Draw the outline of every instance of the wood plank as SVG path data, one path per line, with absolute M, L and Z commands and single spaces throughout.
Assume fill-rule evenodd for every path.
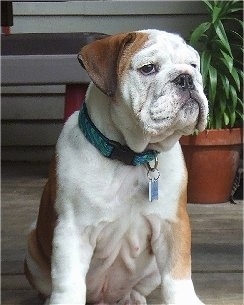
M 43 305 L 43 301 L 42 300 L 38 298 L 35 291 L 31 290 L 2 290 L 1 297 L 1 304 L 4 305 Z
M 204 273 L 193 274 L 193 280 L 195 285 L 195 289 L 200 298 L 203 300 L 205 304 L 218 305 L 243 305 L 243 278 L 242 273 Z
M 77 53 L 72 55 L 29 55 L 23 56 L 19 55 L 7 56 L 3 56 L 1 61 L 2 77 L 2 84 L 5 85 L 48 85 L 52 84 L 55 85 L 73 83 L 88 83 L 90 80 L 85 70 L 81 68 L 77 60 L 77 56 L 79 49 Z M 38 22 L 46 24 L 46 22 L 50 24 L 51 20 L 47 20 L 43 21 L 33 20 L 33 24 L 32 26 L 28 20 L 28 29 Z
M 19 95 L 15 96 L 11 95 L 3 95 L 1 100 L 2 112 L 2 123 L 5 120 L 45 120 L 62 120 L 64 116 L 64 95 L 46 95 L 32 96 L 34 95 Z
M 1 156 L 2 161 L 12 161 L 31 162 L 50 162 L 53 155 L 55 151 L 55 145 L 50 145 L 52 146 L 8 146 L 2 147 Z
M 7 95 L 23 95 L 30 94 L 34 95 L 52 94 L 65 94 L 65 85 L 36 85 L 30 86 L 26 85 L 28 86 L 2 86 L 1 89 L 1 94 L 6 96 Z
M 116 0 L 118 1 L 79 1 L 79 4 L 75 1 L 70 1 L 67 3 L 45 3 L 45 6 L 41 3 L 32 3 L 32 5 L 28 4 L 15 2 L 13 5 L 14 11 L 15 16 L 45 15 L 63 16 L 70 15 L 107 15 L 125 15 L 166 14 L 174 15 L 179 14 L 189 14 L 189 13 L 198 15 L 205 12 L 204 6 L 198 1 L 191 1 L 190 7 L 186 1 L 163 1 L 164 2 L 158 1 L 129 1 L 125 2 Z
M 41 145 L 46 146 L 55 145 L 63 126 L 63 122 L 58 120 L 58 121 L 47 120 L 39 121 L 30 121 L 24 120 L 26 121 L 2 121 L 2 146 L 39 146 Z
M 2 276 L 1 287 L 4 290 L 32 290 L 32 288 L 23 274 L 23 271 L 22 274 L 14 274 L 4 275 Z
M 28 33 L 28 32 L 37 33 L 41 31 L 43 33 L 53 32 L 60 33 L 69 31 L 70 32 L 78 32 L 82 31 L 91 32 L 98 32 L 109 34 L 146 29 L 156 29 L 163 30 L 175 33 L 178 33 L 186 39 L 189 38 L 191 30 L 200 23 L 206 21 L 206 15 L 179 15 L 175 16 L 167 15 L 148 15 L 145 11 L 145 15 L 121 15 L 115 16 L 111 15 L 97 16 L 92 15 L 92 16 L 85 15 L 81 16 L 56 16 L 55 19 L 51 16 L 35 16 L 31 18 L 24 16 L 17 16 L 15 19 L 15 25 L 13 29 L 13 33 Z

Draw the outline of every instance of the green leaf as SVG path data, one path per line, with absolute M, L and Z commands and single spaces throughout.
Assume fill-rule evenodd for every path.
M 226 112 L 224 112 L 223 117 L 224 115 L 224 120 L 225 126 L 229 125 L 230 120 Z
M 205 4 L 207 8 L 211 13 L 213 9 L 213 6 L 212 6 L 210 1 L 204 0 L 203 1 Z
M 235 124 L 236 120 L 236 112 L 231 112 L 230 115 L 230 127 L 233 128 Z
M 217 1 L 218 7 L 219 5 L 222 9 L 222 17 L 226 15 L 229 15 L 233 13 L 238 11 L 242 11 L 243 9 L 242 5 L 242 1 Z
M 238 101 L 239 101 L 241 105 L 243 105 L 244 108 L 244 103 L 243 99 L 238 97 Z
M 224 97 L 220 97 L 219 104 L 220 102 L 220 112 L 223 114 L 225 112 L 226 108 L 226 99 Z
M 222 58 L 221 59 L 221 63 L 222 61 L 227 68 L 234 81 L 238 91 L 240 91 L 241 83 L 240 79 L 241 76 L 242 78 L 242 73 L 241 75 L 239 71 L 239 70 L 233 67 L 232 68 L 231 70 L 230 67 L 230 63 L 226 61 Z M 239 76 L 239 73 L 240 74 L 240 78 Z M 231 78 L 230 79 L 231 81 Z
M 233 34 L 235 35 L 232 35 L 236 37 L 234 38 L 241 40 L 239 41 L 243 42 L 243 38 L 240 34 L 233 30 L 229 31 Z
M 230 86 L 230 94 L 231 102 L 230 109 L 233 111 L 235 111 L 237 104 L 237 97 L 238 99 L 237 93 L 235 89 L 231 84 Z
M 217 82 L 217 72 L 216 68 L 215 68 L 211 65 L 209 65 L 209 85 L 210 83 L 209 90 L 209 97 L 212 101 L 213 102 L 214 102 L 216 94 Z
M 216 6 L 213 8 L 212 15 L 212 22 L 213 24 L 218 20 L 221 15 L 222 9 Z
M 207 128 L 209 129 L 214 128 L 215 124 L 214 126 L 213 116 L 212 115 L 208 115 L 207 122 Z
M 241 119 L 243 120 L 244 119 L 244 115 L 243 112 L 237 111 L 236 112 Z
M 208 51 L 203 51 L 201 54 L 201 71 L 203 79 L 204 89 L 206 85 L 206 79 L 209 72 L 209 68 L 210 62 L 212 57 L 210 52 L 207 50 Z
M 230 74 L 233 68 L 233 58 L 226 53 L 222 50 L 219 51 L 222 53 L 222 54 L 225 60 L 225 62 L 224 62 L 230 72 Z M 224 61 L 223 58 L 222 61 Z
M 242 120 L 244 120 L 244 116 L 243 112 L 237 111 L 236 112 L 237 116 L 238 114 L 237 119 L 238 117 Z
M 214 25 L 216 33 L 224 47 L 227 49 L 230 56 L 233 57 L 231 50 L 226 33 L 223 25 L 221 21 L 219 19 L 219 22 L 215 24 Z
M 222 18 L 226 15 L 230 14 L 230 12 L 232 5 L 231 1 L 223 1 L 225 2 L 218 1 L 218 5 L 222 8 L 222 12 L 221 17 Z
M 220 76 L 222 83 L 223 88 L 225 92 L 226 97 L 228 100 L 229 96 L 229 84 L 230 86 L 229 82 L 229 79 L 224 75 L 220 74 Z
M 238 104 L 242 107 L 240 108 L 244 108 L 244 105 L 243 100 L 238 97 L 237 100 Z
M 223 44 L 220 39 L 216 38 L 218 39 L 214 39 L 211 41 L 213 46 L 214 46 L 212 50 L 213 53 L 214 51 L 215 55 L 216 53 L 219 58 L 220 55 L 219 54 L 220 50 L 222 50 L 227 54 L 229 53 L 228 49 Z
M 210 28 L 211 24 L 212 23 L 206 22 L 201 24 L 192 32 L 190 39 L 190 43 L 191 45 L 195 45 L 200 39 L 201 37 L 202 39 L 203 34 Z
M 236 108 L 236 112 L 239 111 L 242 113 L 243 113 L 244 116 L 244 107 L 243 100 L 238 98 L 237 107 Z
M 213 128 L 218 129 L 222 128 L 222 117 L 221 113 L 216 111 L 215 116 L 215 121 L 213 127 Z
M 242 11 L 243 10 L 243 6 L 242 1 L 225 1 L 230 3 L 229 9 L 228 7 L 228 12 L 226 13 L 230 14 L 238 11 Z
M 242 80 L 243 80 L 244 76 L 244 72 L 242 70 L 238 69 L 236 69 L 237 72 Z M 241 63 L 242 63 L 242 62 L 241 61 Z
M 240 90 L 240 85 L 241 87 L 240 83 L 240 79 L 237 71 L 233 66 L 232 72 L 231 70 L 231 74 L 235 82 L 238 89 L 239 92 Z
M 233 64 L 231 67 L 230 65 L 224 58 L 220 58 L 220 60 L 219 64 L 223 63 L 224 65 L 227 69 L 230 74 L 232 72 Z M 226 72 L 227 74 L 227 71 Z

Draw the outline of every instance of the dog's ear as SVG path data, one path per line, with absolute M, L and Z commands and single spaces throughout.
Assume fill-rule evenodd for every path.
M 86 70 L 88 74 L 97 87 L 108 96 L 113 97 L 116 91 L 117 85 L 118 72 L 117 70 L 119 61 L 124 49 L 126 48 L 126 46 L 134 41 L 136 37 L 136 33 L 127 33 L 107 37 L 93 42 L 83 47 L 78 55 L 78 59 L 80 63 Z

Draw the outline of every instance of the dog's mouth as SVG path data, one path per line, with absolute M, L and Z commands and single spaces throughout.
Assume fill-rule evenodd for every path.
M 196 129 L 199 131 L 203 131 L 205 129 L 207 121 L 207 115 L 208 111 L 207 106 L 207 101 L 206 97 L 202 98 L 198 95 L 196 91 L 192 91 L 191 93 L 190 91 L 190 98 L 185 104 L 186 112 L 188 113 L 189 110 L 189 116 L 191 116 L 191 113 L 195 113 L 196 117 L 196 121 L 195 128 Z
M 154 134 L 158 134 L 167 130 L 177 130 L 178 133 L 184 134 L 188 134 L 193 133 L 195 129 L 201 131 L 205 129 L 206 123 L 207 112 L 206 107 L 206 101 L 195 91 L 187 91 L 174 94 L 167 100 L 165 96 L 159 97 L 156 102 L 152 102 L 149 113 L 149 120 L 145 125 L 147 132 Z
M 193 133 L 196 131 L 200 132 L 204 130 L 206 126 L 206 115 L 204 112 L 202 104 L 198 100 L 191 98 L 183 105 L 179 112 L 178 119 L 179 124 L 180 128 L 176 131 L 182 135 L 188 135 Z
M 193 119 L 197 118 L 196 119 L 198 122 L 199 118 L 198 120 L 200 110 L 199 108 L 199 104 L 196 99 L 190 98 L 183 104 L 179 111 L 179 113 L 183 113 L 180 115 L 182 116 L 181 121 L 188 123 L 187 122 L 190 116 Z

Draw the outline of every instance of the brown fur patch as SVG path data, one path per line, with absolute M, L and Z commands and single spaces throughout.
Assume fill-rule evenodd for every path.
M 24 272 L 27 279 L 31 286 L 36 289 L 36 287 L 34 281 L 34 280 L 31 273 L 30 272 L 25 258 L 24 263 Z
M 190 277 L 191 273 L 191 232 L 188 214 L 186 209 L 187 201 L 187 179 L 186 177 L 182 184 L 182 189 L 181 194 L 179 199 L 177 216 L 178 220 L 177 222 L 172 224 L 173 243 L 172 254 L 172 262 L 171 273 L 173 278 L 178 279 L 185 279 Z M 187 171 L 185 175 L 187 178 Z
M 51 277 L 51 268 L 49 263 L 45 257 L 43 255 L 39 247 L 36 236 L 36 230 L 32 230 L 29 235 L 28 238 L 28 251 L 29 255 L 38 267 L 44 279 L 46 278 L 46 281 L 50 281 Z M 35 281 L 35 275 L 31 273 L 31 271 L 28 266 L 27 261 L 27 259 L 25 259 L 24 264 L 24 270 L 26 277 L 28 280 L 31 286 L 34 288 L 45 298 L 47 297 L 40 291 L 39 290 L 38 286 Z
M 123 76 L 129 69 L 132 57 L 141 49 L 142 49 L 145 44 L 148 40 L 148 36 L 150 36 L 146 33 L 138 32 L 134 33 L 136 34 L 135 41 L 134 39 L 133 43 L 127 45 L 126 47 L 123 51 L 121 55 L 120 61 L 118 67 L 118 74 L 120 81 Z
M 92 80 L 100 90 L 110 97 L 114 96 L 121 76 L 127 69 L 132 57 L 143 45 L 148 38 L 148 34 L 132 32 L 130 33 L 123 33 L 107 37 L 96 41 L 82 48 L 79 54 L 79 60 L 85 68 Z
M 31 257 L 37 264 L 42 271 L 46 276 L 50 276 L 50 266 L 49 262 L 46 258 L 42 253 L 39 247 L 38 240 L 37 242 L 36 230 L 34 230 L 29 234 L 28 241 L 28 251 Z
M 53 158 L 50 166 L 49 177 L 44 189 L 41 200 L 37 222 L 36 229 L 31 231 L 28 237 L 28 252 L 33 261 L 35 262 L 43 276 L 47 281 L 51 279 L 51 262 L 52 246 L 53 234 L 54 228 L 56 224 L 57 217 L 54 206 L 55 205 L 56 197 L 57 180 L 56 177 L 56 158 Z M 31 285 L 38 290 L 38 288 L 35 282 L 35 275 L 31 273 L 31 271 L 28 267 L 27 262 L 25 259 L 24 267 L 26 276 Z
M 37 241 L 40 249 L 43 253 L 43 254 L 47 259 L 49 263 L 51 263 L 52 245 L 53 235 L 54 229 L 56 225 L 57 217 L 56 212 L 54 207 L 56 199 L 57 184 L 56 171 L 56 158 L 53 158 L 50 168 L 48 181 L 45 186 L 42 196 L 39 211 L 36 230 L 37 237 Z

